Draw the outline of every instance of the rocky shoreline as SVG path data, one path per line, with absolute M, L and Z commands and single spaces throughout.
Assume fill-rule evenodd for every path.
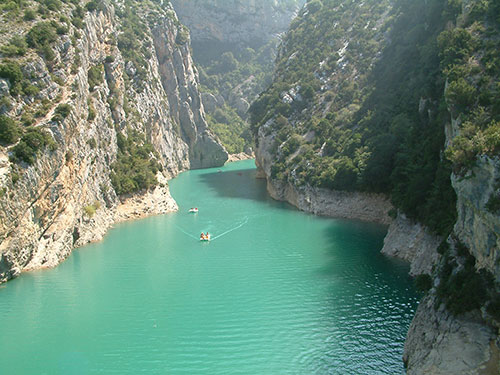
M 272 157 L 268 151 L 273 142 L 273 134 L 259 131 L 258 147 L 256 154 L 256 163 L 258 167 L 258 177 L 266 178 L 268 192 L 274 199 L 286 201 L 304 211 L 318 215 L 336 218 L 355 219 L 379 223 L 388 225 L 388 232 L 384 239 L 383 254 L 399 258 L 410 263 L 410 275 L 432 274 L 439 261 L 440 256 L 437 249 L 443 239 L 433 234 L 421 224 L 412 221 L 399 212 L 395 218 L 389 217 L 389 211 L 395 211 L 386 196 L 381 195 L 333 191 L 305 186 L 297 187 L 289 182 L 283 182 L 271 179 Z M 436 310 L 434 297 L 431 293 L 421 301 L 410 326 L 406 339 L 403 359 L 409 375 L 442 375 L 457 374 L 480 375 L 496 375 L 500 364 L 500 352 L 498 348 L 498 332 L 481 321 L 480 317 L 469 315 L 457 318 L 448 312 L 442 305 Z
M 152 216 L 176 212 L 178 207 L 176 202 L 169 192 L 168 179 L 160 172 L 157 176 L 160 184 L 152 189 L 118 198 L 115 204 L 110 207 L 104 205 L 95 208 L 95 213 L 90 216 L 86 215 L 82 216 L 75 226 L 67 226 L 74 218 L 67 212 L 62 213 L 57 219 L 58 224 L 53 226 L 40 240 L 37 248 L 32 250 L 29 262 L 23 267 L 19 266 L 14 258 L 5 252 L 0 259 L 0 284 L 18 276 L 23 272 L 32 270 L 53 268 L 65 260 L 71 254 L 72 250 L 89 244 L 101 241 L 109 230 L 114 225 L 121 222 L 140 219 Z M 244 153 L 230 155 L 227 163 L 235 161 L 252 159 L 255 155 Z M 4 241 L 1 245 L 7 248 L 8 241 Z
M 410 262 L 411 268 L 410 273 L 414 276 L 421 273 L 430 273 L 436 256 L 436 250 L 442 239 L 432 235 L 428 229 L 418 223 L 412 222 L 399 212 L 394 220 L 389 214 L 394 208 L 387 196 L 380 194 L 356 192 L 337 191 L 317 188 L 306 185 L 298 187 L 291 183 L 277 180 L 271 178 L 271 167 L 273 163 L 273 158 L 269 151 L 274 141 L 274 136 L 272 132 L 268 132 L 264 128 L 259 129 L 258 146 L 256 153 L 257 177 L 266 179 L 268 192 L 274 199 L 288 202 L 299 209 L 317 215 L 335 218 L 359 220 L 377 223 L 389 226 L 388 233 L 385 238 L 382 253 Z
M 437 309 L 434 295 L 427 295 L 420 302 L 406 338 L 403 360 L 407 369 L 407 375 L 448 375 L 453 374 L 476 375 L 497 375 L 500 362 L 500 351 L 495 343 L 498 338 L 497 333 L 490 327 L 483 324 L 479 316 L 469 313 L 459 317 L 454 316 L 447 311 L 442 303 Z
M 29 262 L 23 267 L 17 264 L 16 260 L 11 258 L 8 253 L 3 254 L 1 261 L 3 266 L 9 269 L 1 270 L 5 274 L 0 280 L 0 284 L 20 275 L 21 272 L 55 267 L 65 260 L 74 249 L 92 243 L 101 241 L 112 226 L 123 221 L 141 219 L 149 216 L 165 214 L 177 211 L 178 207 L 175 201 L 171 196 L 167 184 L 148 191 L 126 197 L 122 197 L 117 205 L 110 208 L 104 207 L 99 207 L 92 216 L 83 216 L 74 227 L 69 228 L 65 225 L 72 220 L 72 215 L 63 214 L 57 219 L 58 224 L 53 226 L 40 240 L 37 247 L 31 251 Z
M 199 90 L 198 76 L 191 57 L 189 38 L 170 5 L 159 5 L 153 10 L 148 7 L 138 7 L 137 11 L 150 22 L 144 25 L 143 49 L 144 63 L 139 77 L 138 68 L 117 45 L 116 38 L 123 30 L 122 18 L 115 15 L 115 8 L 107 3 L 98 9 L 84 13 L 84 28 L 79 31 L 73 26 L 54 41 L 54 69 L 50 72 L 46 61 L 35 53 L 23 68 L 34 83 L 44 82 L 40 97 L 49 98 L 47 115 L 37 120 L 37 127 L 43 130 L 54 145 L 38 151 L 32 163 L 16 163 L 8 161 L 12 146 L 0 147 L 0 283 L 16 277 L 23 271 L 56 266 L 70 255 L 72 249 L 101 239 L 115 222 L 174 211 L 177 207 L 169 193 L 167 180 L 188 169 L 222 166 L 227 159 L 227 152 L 208 128 Z M 158 186 L 128 196 L 117 196 L 112 179 L 116 172 L 113 166 L 119 157 L 131 154 L 124 141 L 134 136 L 139 146 L 150 147 L 149 161 L 155 168 Z M 13 109 L 7 114 L 13 118 L 23 111 L 34 110 L 27 107 L 27 101 L 12 97 Z M 134 175 L 132 170 L 128 180 L 129 192 L 141 186 L 136 180 L 144 180 L 144 174 Z M 66 108 L 65 118 L 51 116 L 57 108 Z M 91 86 L 89 71 L 97 75 Z M 65 5 L 63 11 L 71 14 L 71 5 Z
M 432 274 L 433 266 L 437 263 L 439 256 L 437 249 L 441 242 L 442 238 L 433 234 L 421 224 L 414 222 L 401 213 L 398 213 L 397 217 L 390 223 L 387 234 L 384 239 L 384 245 L 381 251 L 383 254 L 401 259 L 410 263 L 410 275 L 415 276 L 421 274 Z
M 452 315 L 441 305 L 437 310 L 434 306 L 436 297 L 431 295 L 425 297 L 420 303 L 409 329 L 405 343 L 404 360 L 408 375 L 444 375 L 457 374 L 480 375 L 496 375 L 500 360 L 500 352 L 496 343 L 499 334 L 482 322 L 480 318 L 470 315 L 458 318 Z M 413 222 L 399 213 L 395 219 L 390 218 L 387 213 L 392 207 L 384 196 L 366 195 L 359 193 L 345 193 L 307 187 L 297 188 L 290 184 L 273 181 L 269 179 L 267 185 L 269 194 L 275 199 L 285 201 L 306 212 L 335 218 L 356 219 L 388 225 L 388 233 L 384 239 L 383 254 L 407 261 L 410 265 L 410 275 L 431 274 L 439 259 L 437 248 L 443 239 L 432 234 L 420 224 Z
M 227 163 L 238 161 L 254 159 L 255 157 L 254 153 L 252 152 L 240 152 L 242 153 L 233 154 L 229 154 L 228 159 L 226 162 Z

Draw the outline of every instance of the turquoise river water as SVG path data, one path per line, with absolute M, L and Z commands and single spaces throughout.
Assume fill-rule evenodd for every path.
M 171 192 L 179 205 L 179 212 L 116 225 L 101 242 L 77 250 L 58 268 L 28 273 L 0 287 L 0 374 L 187 374 L 191 375 L 244 374 L 254 375 L 303 374 L 403 374 L 402 355 L 404 339 L 418 301 L 406 265 L 379 254 L 386 228 L 372 224 L 315 217 L 268 198 L 263 180 L 256 180 L 253 160 L 229 164 L 222 168 L 185 172 L 170 182 Z M 200 231 L 208 231 L 213 235 L 210 243 L 199 242 Z M 187 213 L 192 205 L 200 208 L 197 214 Z

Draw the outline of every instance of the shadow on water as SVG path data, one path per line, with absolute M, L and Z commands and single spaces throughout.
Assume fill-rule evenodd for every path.
M 387 227 L 383 225 L 358 221 L 344 220 L 337 220 L 325 230 L 325 236 L 329 245 L 326 249 L 329 259 L 326 265 L 317 271 L 327 276 L 335 275 L 348 278 L 352 272 L 356 273 L 357 282 L 361 284 L 372 283 L 376 277 L 381 283 L 391 285 L 391 287 L 398 290 L 413 289 L 413 282 L 409 273 L 409 264 L 399 259 L 382 254 L 383 240 L 387 232 Z
M 200 175 L 201 182 L 211 188 L 220 196 L 224 198 L 239 198 L 260 201 L 277 202 L 270 198 L 266 189 L 266 183 L 265 179 L 256 179 L 256 169 L 242 169 L 244 170 L 220 171 L 221 172 L 208 173 Z
M 327 242 L 325 249 L 327 260 L 325 265 L 316 271 L 329 282 L 322 307 L 328 312 L 324 314 L 324 325 L 330 334 L 340 346 L 340 350 L 351 358 L 349 368 L 338 373 L 404 374 L 403 366 L 399 359 L 402 355 L 405 335 L 418 302 L 418 297 L 413 288 L 411 278 L 408 274 L 409 266 L 402 261 L 388 257 L 380 253 L 387 228 L 381 225 L 352 221 L 337 221 L 323 230 L 323 234 Z M 337 364 L 330 356 L 323 359 L 329 369 Z M 390 342 L 392 350 L 388 350 L 376 343 L 381 341 Z
M 339 259 L 348 260 L 363 266 L 367 264 L 375 266 L 381 266 L 379 262 L 383 262 L 385 257 L 380 252 L 383 245 L 383 239 L 387 231 L 387 226 L 354 220 L 336 219 L 324 231 L 324 236 L 328 244 L 325 250 L 331 260 L 319 271 L 327 275 L 337 272 L 339 268 Z

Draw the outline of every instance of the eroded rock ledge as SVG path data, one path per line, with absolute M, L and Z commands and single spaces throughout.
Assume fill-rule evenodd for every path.
M 456 317 L 452 315 L 445 309 L 443 303 L 439 308 L 435 308 L 435 298 L 432 294 L 424 298 L 420 303 L 410 327 L 407 337 L 403 358 L 408 370 L 407 375 L 449 375 L 453 374 L 474 375 L 497 375 L 500 362 L 500 352 L 497 345 L 498 336 L 492 328 L 484 325 L 479 316 L 472 314 L 467 314 L 461 317 Z
M 410 275 L 415 276 L 421 274 L 432 274 L 433 267 L 438 261 L 439 255 L 436 250 L 443 239 L 435 235 L 431 234 L 429 230 L 419 223 L 414 222 L 401 213 L 399 213 L 395 220 L 391 221 L 387 234 L 384 239 L 384 245 L 381 251 L 384 254 L 402 259 L 410 263 Z

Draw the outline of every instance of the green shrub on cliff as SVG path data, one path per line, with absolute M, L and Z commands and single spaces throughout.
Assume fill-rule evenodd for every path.
M 88 77 L 89 89 L 90 91 L 94 91 L 95 87 L 103 83 L 104 79 L 103 70 L 104 72 L 103 65 L 101 64 L 93 66 L 88 69 Z
M 267 134 L 289 128 L 289 134 L 283 139 L 276 135 L 273 150 L 276 161 L 275 175 L 298 184 L 306 183 L 331 189 L 383 192 L 391 196 L 393 204 L 412 218 L 424 223 L 436 232 L 445 235 L 450 232 L 456 216 L 455 193 L 450 184 L 451 165 L 442 159 L 445 142 L 444 125 L 450 120 L 443 94 L 446 80 L 440 69 L 464 60 L 477 44 L 469 32 L 443 34 L 438 43 L 438 37 L 461 9 L 440 0 L 422 1 L 399 0 L 393 5 L 384 1 L 349 2 L 341 4 L 333 0 L 324 0 L 315 4 L 315 12 L 302 11 L 292 23 L 278 55 L 275 80 L 250 108 L 252 127 L 254 134 L 265 124 Z M 448 87 L 448 98 L 456 101 L 457 108 L 467 106 L 477 98 L 477 88 L 465 79 Z M 291 160 L 281 151 L 293 133 L 304 138 L 298 157 Z M 391 17 L 387 17 L 386 9 L 392 9 Z M 387 45 L 385 35 L 389 36 L 392 42 Z
M 436 293 L 438 303 L 444 303 L 451 313 L 458 315 L 481 308 L 496 295 L 493 278 L 491 274 L 483 269 L 478 271 L 475 268 L 475 258 L 467 251 L 462 257 L 466 259 L 462 267 L 457 267 L 457 263 L 445 256 L 444 263 L 441 267 L 439 274 L 439 284 L 437 288 Z
M 117 195 L 121 195 L 133 193 L 156 186 L 158 183 L 156 175 L 160 167 L 156 159 L 154 149 L 150 143 L 146 142 L 144 136 L 135 131 L 129 131 L 127 138 L 120 132 L 117 133 L 117 140 L 118 148 L 117 161 L 113 163 L 110 178 Z
M 29 8 L 24 11 L 23 19 L 26 21 L 31 21 L 35 19 L 36 17 L 36 13 L 33 9 Z
M 44 57 L 45 61 L 50 63 L 54 60 L 55 56 L 54 52 L 51 47 L 51 44 L 57 40 L 57 33 L 56 31 L 58 26 L 57 22 L 54 21 L 50 22 L 39 22 L 32 27 L 26 35 L 26 40 L 27 44 L 30 48 L 34 48 L 38 53 Z
M 23 74 L 21 68 L 21 67 L 17 61 L 9 60 L 5 60 L 5 62 L 0 65 L 0 77 L 8 79 L 10 83 L 10 93 L 13 95 L 18 95 L 21 91 L 21 82 L 23 78 Z
M 415 288 L 421 292 L 425 293 L 428 291 L 432 288 L 432 279 L 430 275 L 426 274 L 420 274 L 415 277 Z
M 29 47 L 39 50 L 44 46 L 48 45 L 56 41 L 57 36 L 54 26 L 49 22 L 39 22 L 32 27 L 26 35 L 26 41 Z
M 47 132 L 40 128 L 32 128 L 28 129 L 16 146 L 12 149 L 13 155 L 15 161 L 23 161 L 28 164 L 32 164 L 34 163 L 39 152 L 47 147 L 51 150 L 55 150 L 56 146 L 55 142 Z
M 11 144 L 15 143 L 19 139 L 21 132 L 19 125 L 13 120 L 9 117 L 5 115 L 0 115 L 0 143 L 7 144 Z
M 229 153 L 239 153 L 244 151 L 246 147 L 252 146 L 252 138 L 246 124 L 236 112 L 234 109 L 226 105 L 222 106 L 224 107 L 219 108 L 211 115 L 209 114 L 206 116 L 209 127 L 218 137 Z
M 448 86 L 446 92 L 446 98 L 452 109 L 452 116 L 461 123 L 459 136 L 453 138 L 451 146 L 447 151 L 447 157 L 452 162 L 455 173 L 462 175 L 475 166 L 478 155 L 486 155 L 493 157 L 500 155 L 500 40 L 498 36 L 500 32 L 500 18 L 494 15 L 495 10 L 499 9 L 498 2 L 492 0 L 472 1 L 462 15 L 463 21 L 461 27 L 455 27 L 442 32 L 438 37 L 443 72 L 448 80 Z
M 96 201 L 92 204 L 84 207 L 84 213 L 91 219 L 96 212 L 101 206 L 100 202 L 98 201 Z
M 103 0 L 92 0 L 86 4 L 85 7 L 89 12 L 98 11 L 100 11 L 104 9 L 104 5 L 102 1 Z
M 27 44 L 25 38 L 20 36 L 15 36 L 10 39 L 9 43 L 1 47 L 1 51 L 4 56 L 12 57 L 15 56 L 21 56 L 25 55 L 27 48 Z

